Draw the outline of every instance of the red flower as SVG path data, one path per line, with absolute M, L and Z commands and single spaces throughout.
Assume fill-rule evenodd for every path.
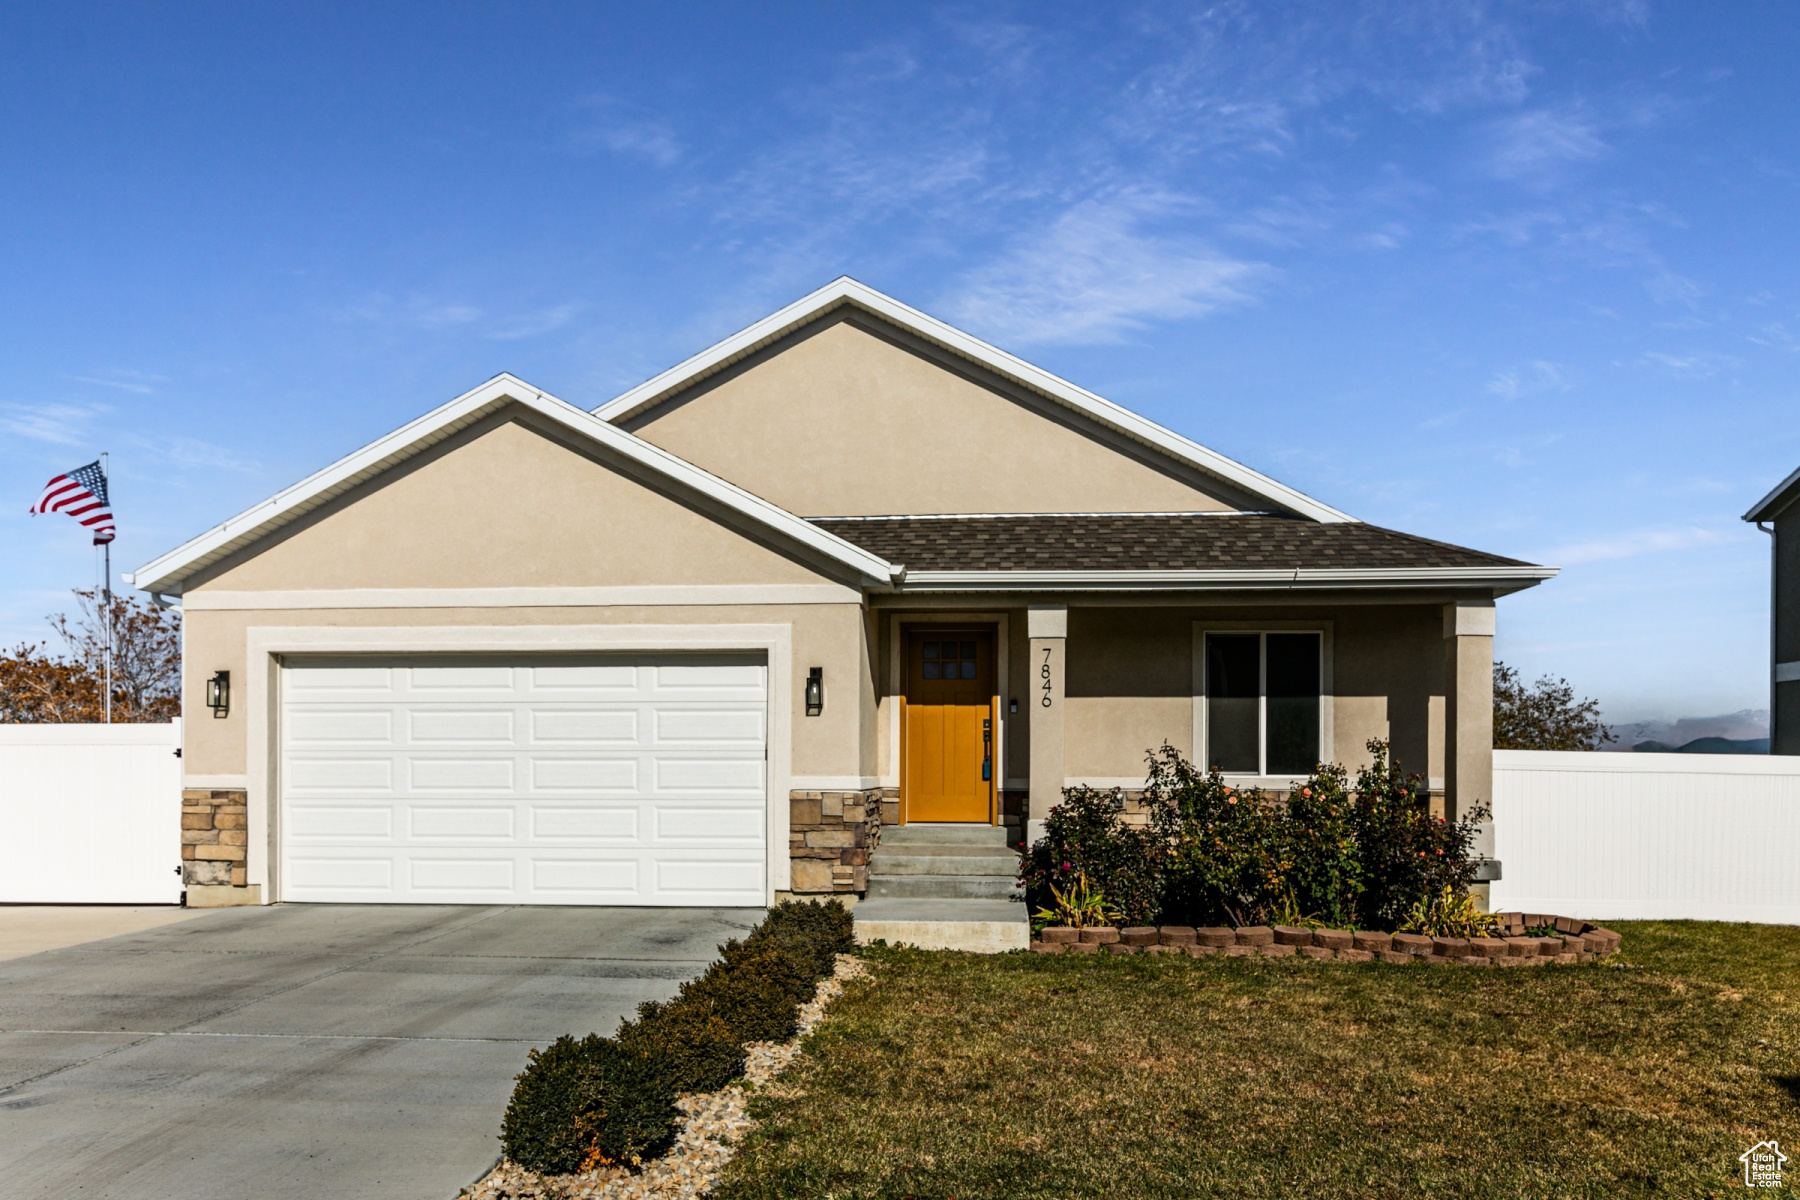
M 1228 798 L 1227 802 L 1234 805 L 1237 801 L 1236 797 L 1228 794 Z
M 1311 790 L 1308 788 L 1303 790 L 1303 797 L 1307 798 L 1311 798 L 1312 794 Z

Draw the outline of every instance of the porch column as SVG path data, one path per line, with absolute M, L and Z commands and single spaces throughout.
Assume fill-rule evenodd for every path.
M 1496 626 L 1493 600 L 1460 601 L 1444 606 L 1446 730 L 1445 757 L 1446 816 L 1452 820 L 1480 803 L 1491 807 L 1493 767 L 1493 638 Z M 1492 858 L 1494 851 L 1492 822 L 1486 824 L 1474 847 L 1478 854 Z
M 1024 673 L 1025 687 L 1022 697 L 1029 710 L 1029 807 L 1026 834 L 1028 845 L 1041 838 L 1050 808 L 1060 802 L 1065 773 L 1064 673 L 1066 657 L 1067 605 L 1031 606 L 1028 611 L 1029 662 Z

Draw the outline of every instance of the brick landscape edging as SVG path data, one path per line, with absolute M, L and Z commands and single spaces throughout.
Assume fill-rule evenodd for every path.
M 1044 929 L 1030 945 L 1038 953 L 1184 954 L 1191 957 L 1232 956 L 1301 957 L 1410 965 L 1416 962 L 1477 966 L 1523 966 L 1596 961 L 1616 952 L 1622 939 L 1618 933 L 1578 919 L 1544 914 L 1497 913 L 1497 936 L 1478 938 L 1429 937 L 1421 934 L 1257 926 L 1235 928 L 1168 926 L 1074 928 L 1058 925 Z M 1525 937 L 1524 930 L 1546 926 L 1559 930 L 1556 937 Z

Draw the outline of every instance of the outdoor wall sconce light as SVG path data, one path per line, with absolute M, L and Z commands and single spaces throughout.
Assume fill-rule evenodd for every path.
M 222 718 L 228 715 L 230 703 L 230 677 L 228 671 L 221 670 L 216 672 L 206 681 L 205 700 L 207 707 L 211 709 L 215 718 Z
M 805 685 L 805 714 L 810 717 L 821 715 L 823 706 L 822 681 L 822 667 L 811 667 Z

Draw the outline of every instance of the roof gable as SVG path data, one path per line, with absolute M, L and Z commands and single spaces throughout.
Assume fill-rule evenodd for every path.
M 1749 522 L 1759 522 L 1773 520 L 1791 507 L 1796 501 L 1800 501 L 1800 468 L 1796 470 L 1785 479 L 1748 511 L 1742 519 Z
M 238 515 L 126 576 L 127 582 L 152 593 L 179 594 L 184 580 L 318 509 L 369 480 L 514 404 L 529 410 L 567 433 L 594 443 L 622 463 L 655 476 L 666 485 L 705 503 L 715 511 L 805 551 L 810 557 L 832 563 L 866 583 L 886 584 L 897 570 L 883 559 L 799 518 L 509 374 L 502 374 Z
M 844 276 L 596 409 L 595 416 L 622 425 L 834 311 L 848 307 L 864 311 L 951 355 L 994 374 L 1030 394 L 1219 483 L 1229 492 L 1256 498 L 1259 506 L 1327 523 L 1355 521 L 1351 517 L 1029 363 Z

